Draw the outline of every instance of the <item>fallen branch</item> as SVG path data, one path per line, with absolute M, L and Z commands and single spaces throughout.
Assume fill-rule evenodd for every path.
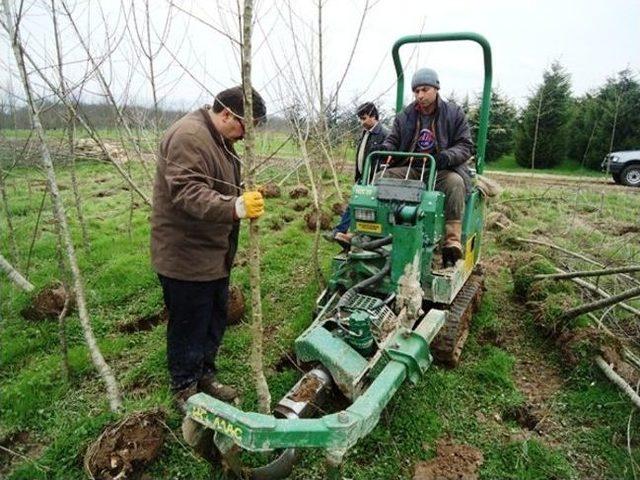
M 604 268 L 607 266 L 581 254 L 564 248 L 546 241 L 522 238 L 517 236 L 516 241 L 524 243 L 528 243 L 533 244 L 544 246 L 560 251 L 566 254 L 583 260 L 594 265 Z M 637 285 L 640 285 L 640 281 L 629 275 L 623 274 L 621 276 Z
M 0 256 L 0 270 L 4 271 L 12 282 L 25 291 L 29 292 L 33 291 L 35 287 L 14 268 L 1 254 Z
M 588 277 L 605 275 L 635 272 L 640 271 L 640 266 L 636 265 L 634 266 L 630 266 L 615 268 L 594 270 L 578 271 L 561 273 L 551 274 L 539 274 L 534 276 L 533 280 L 551 279 L 555 280 L 564 279 L 570 279 L 578 277 Z
M 640 286 L 615 295 L 606 298 L 585 304 L 568 310 L 560 317 L 563 319 L 571 319 L 583 314 L 597 310 L 612 305 L 619 303 L 624 300 L 638 296 L 640 296 Z
M 572 278 L 571 281 L 591 291 L 600 295 L 605 298 L 612 297 L 609 293 L 594 285 L 579 278 Z M 617 306 L 639 317 L 640 317 L 640 310 L 637 309 L 623 302 L 619 302 L 616 306 Z M 555 269 L 559 272 L 567 273 L 560 269 Z
M 635 406 L 640 409 L 640 397 L 626 382 L 623 378 L 619 376 L 607 362 L 599 355 L 595 357 L 596 363 L 608 379 L 612 381 L 617 386 L 627 395 Z

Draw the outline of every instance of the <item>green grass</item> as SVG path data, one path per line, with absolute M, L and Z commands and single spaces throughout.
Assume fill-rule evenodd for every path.
M 578 162 L 571 159 L 565 158 L 560 164 L 552 168 L 546 169 L 534 169 L 535 173 L 580 176 L 599 177 L 603 177 L 604 173 L 585 168 Z M 504 155 L 495 161 L 486 163 L 486 171 L 493 171 L 518 172 L 527 173 L 531 173 L 531 169 L 520 166 L 517 162 L 513 154 Z
M 550 346 L 521 315 L 514 314 L 511 278 L 505 266 L 490 275 L 489 289 L 473 325 L 461 365 L 453 370 L 433 366 L 416 385 L 404 384 L 383 412 L 378 426 L 346 455 L 344 477 L 358 480 L 412 478 L 414 463 L 432 458 L 437 439 L 448 438 L 480 448 L 486 460 L 479 471 L 482 479 L 570 479 L 585 476 L 576 459 L 590 458 L 604 478 L 633 479 L 625 443 L 630 404 L 595 370 L 587 367 L 566 371 L 566 382 L 555 399 L 553 412 L 567 424 L 558 439 L 538 438 L 512 440 L 510 434 L 523 432 L 513 421 L 493 421 L 494 417 L 525 400 L 517 385 L 518 351 L 483 340 L 487 333 L 503 331 L 517 325 L 526 330 L 533 349 L 543 350 L 546 361 L 558 363 Z M 110 165 L 79 161 L 78 172 L 90 236 L 90 251 L 81 249 L 81 235 L 72 205 L 69 170 L 59 169 L 59 183 L 67 188 L 62 191 L 84 279 L 92 324 L 104 355 L 116 373 L 128 412 L 159 406 L 167 412 L 167 424 L 178 437 L 181 418 L 172 408 L 165 361 L 165 325 L 160 325 L 150 331 L 124 335 L 117 328 L 122 324 L 158 311 L 162 304 L 160 288 L 150 267 L 148 251 L 148 210 L 144 205 L 135 209 L 130 222 L 130 194 Z M 115 416 L 109 413 L 104 388 L 91 365 L 76 314 L 69 316 L 67 327 L 72 375 L 68 383 L 61 374 L 57 322 L 28 323 L 18 314 L 30 299 L 4 279 L 0 284 L 0 439 L 25 430 L 42 447 L 31 462 L 17 459 L 4 474 L 8 480 L 82 478 L 82 457 L 87 446 Z M 274 401 L 280 398 L 300 376 L 295 368 L 275 369 L 284 354 L 291 352 L 294 339 L 308 326 L 318 290 L 310 263 L 313 236 L 303 227 L 303 213 L 292 211 L 293 201 L 286 196 L 267 200 L 267 212 L 261 223 L 263 313 L 265 317 L 265 363 Z M 531 201 L 545 190 L 537 189 L 508 190 L 500 200 L 508 202 L 510 216 L 527 232 L 541 231 L 568 247 L 580 241 L 590 253 L 606 251 L 620 259 L 637 256 L 638 244 L 619 249 L 602 245 L 616 236 L 605 230 L 589 236 L 582 227 L 567 229 L 575 212 L 573 197 L 562 193 Z M 14 168 L 7 178 L 7 189 L 20 255 L 16 264 L 24 273 L 42 196 L 42 176 L 36 169 Z M 235 384 L 243 393 L 241 408 L 252 411 L 257 404 L 248 363 L 250 335 L 247 322 L 229 328 L 218 356 L 221 380 Z M 169 433 L 160 457 L 147 471 L 151 478 L 209 479 L 208 468 Z M 27 277 L 39 287 L 60 278 L 56 258 L 56 240 L 47 199 L 35 240 Z M 579 209 L 575 215 L 584 222 L 596 223 L 615 214 L 623 223 L 637 221 L 637 208 L 627 192 L 611 192 L 604 200 L 602 211 Z M 323 452 L 306 451 L 292 477 L 298 479 L 323 479 Z M 500 262 L 505 251 L 487 234 L 484 253 L 486 263 Z M 323 241 L 319 255 L 326 274 L 336 247 Z M 248 267 L 236 267 L 231 280 L 248 290 Z M 601 204 L 598 193 L 583 193 L 579 204 Z M 3 218 L 0 254 L 10 257 Z M 132 175 L 141 185 L 149 185 L 143 171 L 133 167 Z M 242 228 L 240 252 L 246 246 L 247 230 Z M 340 177 L 346 191 L 349 187 L 350 175 Z M 14 447 L 19 453 L 32 454 L 19 444 Z M 283 138 L 272 137 L 267 150 Z M 12 458 L 2 454 L 0 464 Z M 631 428 L 639 428 L 636 415 Z

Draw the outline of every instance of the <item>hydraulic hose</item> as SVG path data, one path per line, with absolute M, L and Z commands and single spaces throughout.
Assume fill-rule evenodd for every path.
M 389 236 L 374 240 L 362 243 L 356 242 L 352 242 L 352 245 L 365 250 L 375 250 L 383 246 L 388 245 L 392 243 L 392 237 L 390 234 Z
M 339 300 L 336 307 L 339 311 L 351 302 L 359 290 L 367 287 L 376 283 L 380 280 L 387 274 L 388 274 L 391 268 L 391 256 L 385 250 L 375 250 L 381 255 L 386 257 L 386 261 L 384 266 L 380 271 L 368 278 L 358 283 L 345 292 Z M 385 238 L 380 240 L 386 240 Z

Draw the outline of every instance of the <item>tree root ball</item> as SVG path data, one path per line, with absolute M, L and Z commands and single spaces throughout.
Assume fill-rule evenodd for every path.
M 514 292 L 518 297 L 526 299 L 529 295 L 530 289 L 534 283 L 533 277 L 538 274 L 546 274 L 555 273 L 555 268 L 551 262 L 540 255 L 524 255 L 516 259 L 511 267 L 514 286 Z
M 556 337 L 563 331 L 564 327 L 571 327 L 571 322 L 562 322 L 561 317 L 566 311 L 578 305 L 579 301 L 571 295 L 564 293 L 549 294 L 544 301 L 538 302 L 531 302 L 534 306 L 534 322 L 545 332 L 552 337 Z
M 126 417 L 114 425 L 108 426 L 97 439 L 88 447 L 84 459 L 84 467 L 90 477 L 99 480 L 110 480 L 139 477 L 145 467 L 157 457 L 163 444 L 165 432 L 163 414 L 157 410 L 145 412 L 136 412 Z
M 299 212 L 307 209 L 311 204 L 309 201 L 297 201 L 292 205 L 293 210 Z
M 339 202 L 337 202 L 332 205 L 332 210 L 334 214 L 338 215 L 342 215 L 346 210 L 348 206 L 348 204 Z
M 64 307 L 65 301 L 68 295 L 72 295 L 72 292 L 67 292 L 61 283 L 55 283 L 45 287 L 38 292 L 33 299 L 31 304 L 26 307 L 21 311 L 21 315 L 27 320 L 36 322 L 45 320 L 58 318 Z M 75 297 L 69 298 L 69 312 L 75 305 Z
M 311 231 L 316 231 L 317 212 L 310 212 L 304 215 L 304 219 L 306 223 L 307 228 Z M 320 212 L 320 230 L 326 230 L 330 229 L 332 220 L 332 216 L 324 212 Z
M 300 184 L 290 189 L 289 194 L 290 198 L 297 199 L 297 198 L 308 197 L 309 195 L 309 188 L 302 184 Z
M 227 325 L 235 325 L 239 323 L 244 316 L 245 310 L 244 295 L 242 289 L 237 285 L 232 285 L 229 289 L 229 294 L 227 310 Z
M 276 198 L 281 196 L 281 189 L 276 183 L 270 182 L 265 184 L 258 187 L 258 191 L 262 194 L 264 198 Z

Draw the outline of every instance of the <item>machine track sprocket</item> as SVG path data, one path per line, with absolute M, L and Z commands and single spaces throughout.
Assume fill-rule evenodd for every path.
M 469 278 L 451 304 L 444 308 L 447 312 L 447 319 L 442 328 L 431 344 L 431 352 L 436 360 L 440 363 L 453 367 L 457 366 L 465 343 L 469 333 L 469 328 L 472 316 L 478 310 L 484 289 L 484 274 L 475 271 Z

